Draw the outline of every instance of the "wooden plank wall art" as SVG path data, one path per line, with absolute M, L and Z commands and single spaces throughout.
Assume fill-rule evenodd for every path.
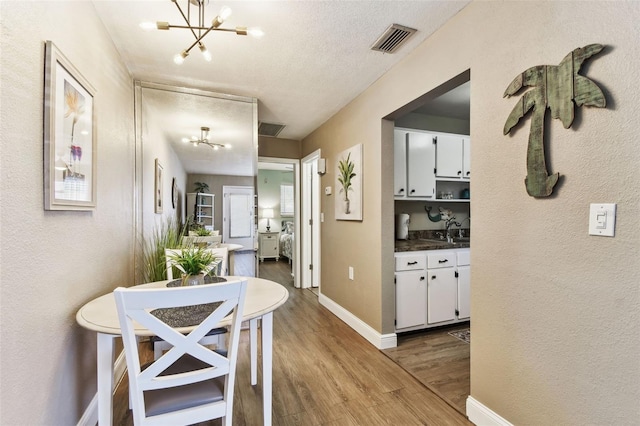
M 603 44 L 591 44 L 581 48 L 577 48 L 564 57 L 559 65 L 541 65 L 529 68 L 515 78 L 508 86 L 503 96 L 510 97 L 516 94 L 525 86 L 534 88 L 524 93 L 509 115 L 504 126 L 504 135 L 508 134 L 526 113 L 532 110 L 532 114 L 527 153 L 527 173 L 525 184 L 528 194 L 533 197 L 546 197 L 551 195 L 560 175 L 559 173 L 548 174 L 545 161 L 544 142 L 544 123 L 547 107 L 552 118 L 560 119 L 565 129 L 570 127 L 574 118 L 574 104 L 579 107 L 584 105 L 602 108 L 606 106 L 605 98 L 601 89 L 591 80 L 578 74 L 584 61 L 603 50 Z

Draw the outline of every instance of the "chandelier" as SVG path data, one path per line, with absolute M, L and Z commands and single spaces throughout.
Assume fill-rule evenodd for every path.
M 223 144 L 211 142 L 208 139 L 210 128 L 208 127 L 201 127 L 201 131 L 200 138 L 194 136 L 190 138 L 183 138 L 181 142 L 188 143 L 192 143 L 196 147 L 201 144 L 209 146 L 215 150 L 217 150 L 220 148 L 228 148 L 232 147 L 228 144 Z
M 264 33 L 258 28 L 236 27 L 233 29 L 219 28 L 232 13 L 231 9 L 226 6 L 222 7 L 219 13 L 211 22 L 210 26 L 205 26 L 205 7 L 209 2 L 209 0 L 186 0 L 187 6 L 186 13 L 177 0 L 170 0 L 175 4 L 184 20 L 186 25 L 173 25 L 166 21 L 148 22 L 141 23 L 140 27 L 146 30 L 158 29 L 159 30 L 168 30 L 173 28 L 177 28 L 190 30 L 195 40 L 192 44 L 181 52 L 175 55 L 173 60 L 177 65 L 182 64 L 193 48 L 197 45 L 206 61 L 212 61 L 212 56 L 203 43 L 203 39 L 209 32 L 214 31 L 234 32 L 238 35 L 251 35 L 255 37 L 261 37 Z M 197 8 L 197 22 L 192 23 L 192 6 Z M 193 15 L 194 22 L 196 14 L 194 10 Z

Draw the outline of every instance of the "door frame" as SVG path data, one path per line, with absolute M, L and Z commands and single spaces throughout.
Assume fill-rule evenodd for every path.
M 302 288 L 321 287 L 321 245 L 320 230 L 321 222 L 320 189 L 320 178 L 318 174 L 318 162 L 322 153 L 319 149 L 301 159 L 301 221 L 302 235 L 301 258 Z M 309 269 L 308 265 L 313 265 L 313 269 Z
M 292 261 L 292 270 L 294 278 L 294 287 L 299 288 L 301 287 L 300 263 L 301 244 L 300 237 L 295 237 L 301 235 L 300 230 L 300 160 L 294 159 L 270 157 L 258 157 L 258 170 L 260 170 L 259 163 L 272 163 L 293 165 L 294 184 L 294 257 Z M 258 206 L 259 204 L 260 195 L 258 191 Z

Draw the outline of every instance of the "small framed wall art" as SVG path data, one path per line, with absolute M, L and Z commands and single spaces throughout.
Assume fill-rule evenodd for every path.
M 155 174 L 154 183 L 155 181 L 154 190 L 154 200 L 155 206 L 154 211 L 158 214 L 163 213 L 163 168 L 156 157 L 155 162 Z
M 96 164 L 97 160 L 94 101 L 95 90 L 91 85 L 50 40 L 45 42 L 45 85 L 44 108 L 44 210 L 93 210 L 96 205 Z
M 362 170 L 362 158 L 363 148 L 362 144 L 358 144 L 340 153 L 337 158 L 336 169 L 336 186 L 339 190 L 336 195 L 335 204 L 335 216 L 336 220 L 351 220 L 362 221 L 362 185 L 363 181 Z

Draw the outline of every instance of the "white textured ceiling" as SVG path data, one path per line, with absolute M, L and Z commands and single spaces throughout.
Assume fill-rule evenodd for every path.
M 197 88 L 258 99 L 258 117 L 260 121 L 286 124 L 285 128 L 278 137 L 298 140 L 304 138 L 369 86 L 466 5 L 469 1 L 390 0 L 372 1 L 212 1 L 207 7 L 207 21 L 211 20 L 224 4 L 230 6 L 234 13 L 221 28 L 232 28 L 236 26 L 259 26 L 266 34 L 260 39 L 237 36 L 232 33 L 213 32 L 205 37 L 204 42 L 213 56 L 213 62 L 206 62 L 196 47 L 182 65 L 175 65 L 171 58 L 195 40 L 189 31 L 180 29 L 143 31 L 137 25 L 143 21 L 167 21 L 174 25 L 182 23 L 179 13 L 172 0 L 95 1 L 95 7 L 134 78 L 139 80 Z M 397 53 L 387 54 L 371 51 L 370 47 L 389 25 L 394 23 L 409 26 L 418 30 Z M 187 0 L 177 0 L 185 8 Z

